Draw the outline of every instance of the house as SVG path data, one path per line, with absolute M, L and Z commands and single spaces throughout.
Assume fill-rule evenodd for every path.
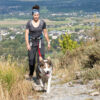
M 0 32 L 0 41 L 2 41 L 2 36 Z
M 15 39 L 15 36 L 10 36 L 11 41 L 12 40 Z

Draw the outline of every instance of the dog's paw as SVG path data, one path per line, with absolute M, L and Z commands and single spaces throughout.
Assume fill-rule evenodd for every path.
M 46 91 L 46 93 L 50 93 L 50 91 Z
M 46 93 L 50 93 L 50 89 L 48 89 L 47 88 Z

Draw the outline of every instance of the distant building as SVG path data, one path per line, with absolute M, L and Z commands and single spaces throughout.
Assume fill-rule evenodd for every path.
M 12 40 L 15 39 L 15 36 L 10 36 L 11 41 Z
M 0 32 L 0 41 L 2 41 L 2 36 Z
M 52 36 L 52 39 L 57 39 L 57 36 Z
M 18 32 L 20 31 L 16 32 L 16 34 L 23 34 L 23 32 Z

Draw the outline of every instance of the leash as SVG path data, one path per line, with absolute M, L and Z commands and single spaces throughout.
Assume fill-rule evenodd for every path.
M 38 53 L 40 57 L 42 57 L 39 46 L 40 45 L 38 41 Z M 40 41 L 41 41 L 41 40 L 40 39 Z

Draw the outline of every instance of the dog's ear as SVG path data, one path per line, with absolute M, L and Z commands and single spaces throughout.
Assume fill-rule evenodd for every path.
M 47 63 L 51 66 L 52 66 L 52 62 L 50 57 L 47 58 Z
M 40 66 L 44 66 L 44 61 L 42 57 L 39 57 L 40 65 Z

